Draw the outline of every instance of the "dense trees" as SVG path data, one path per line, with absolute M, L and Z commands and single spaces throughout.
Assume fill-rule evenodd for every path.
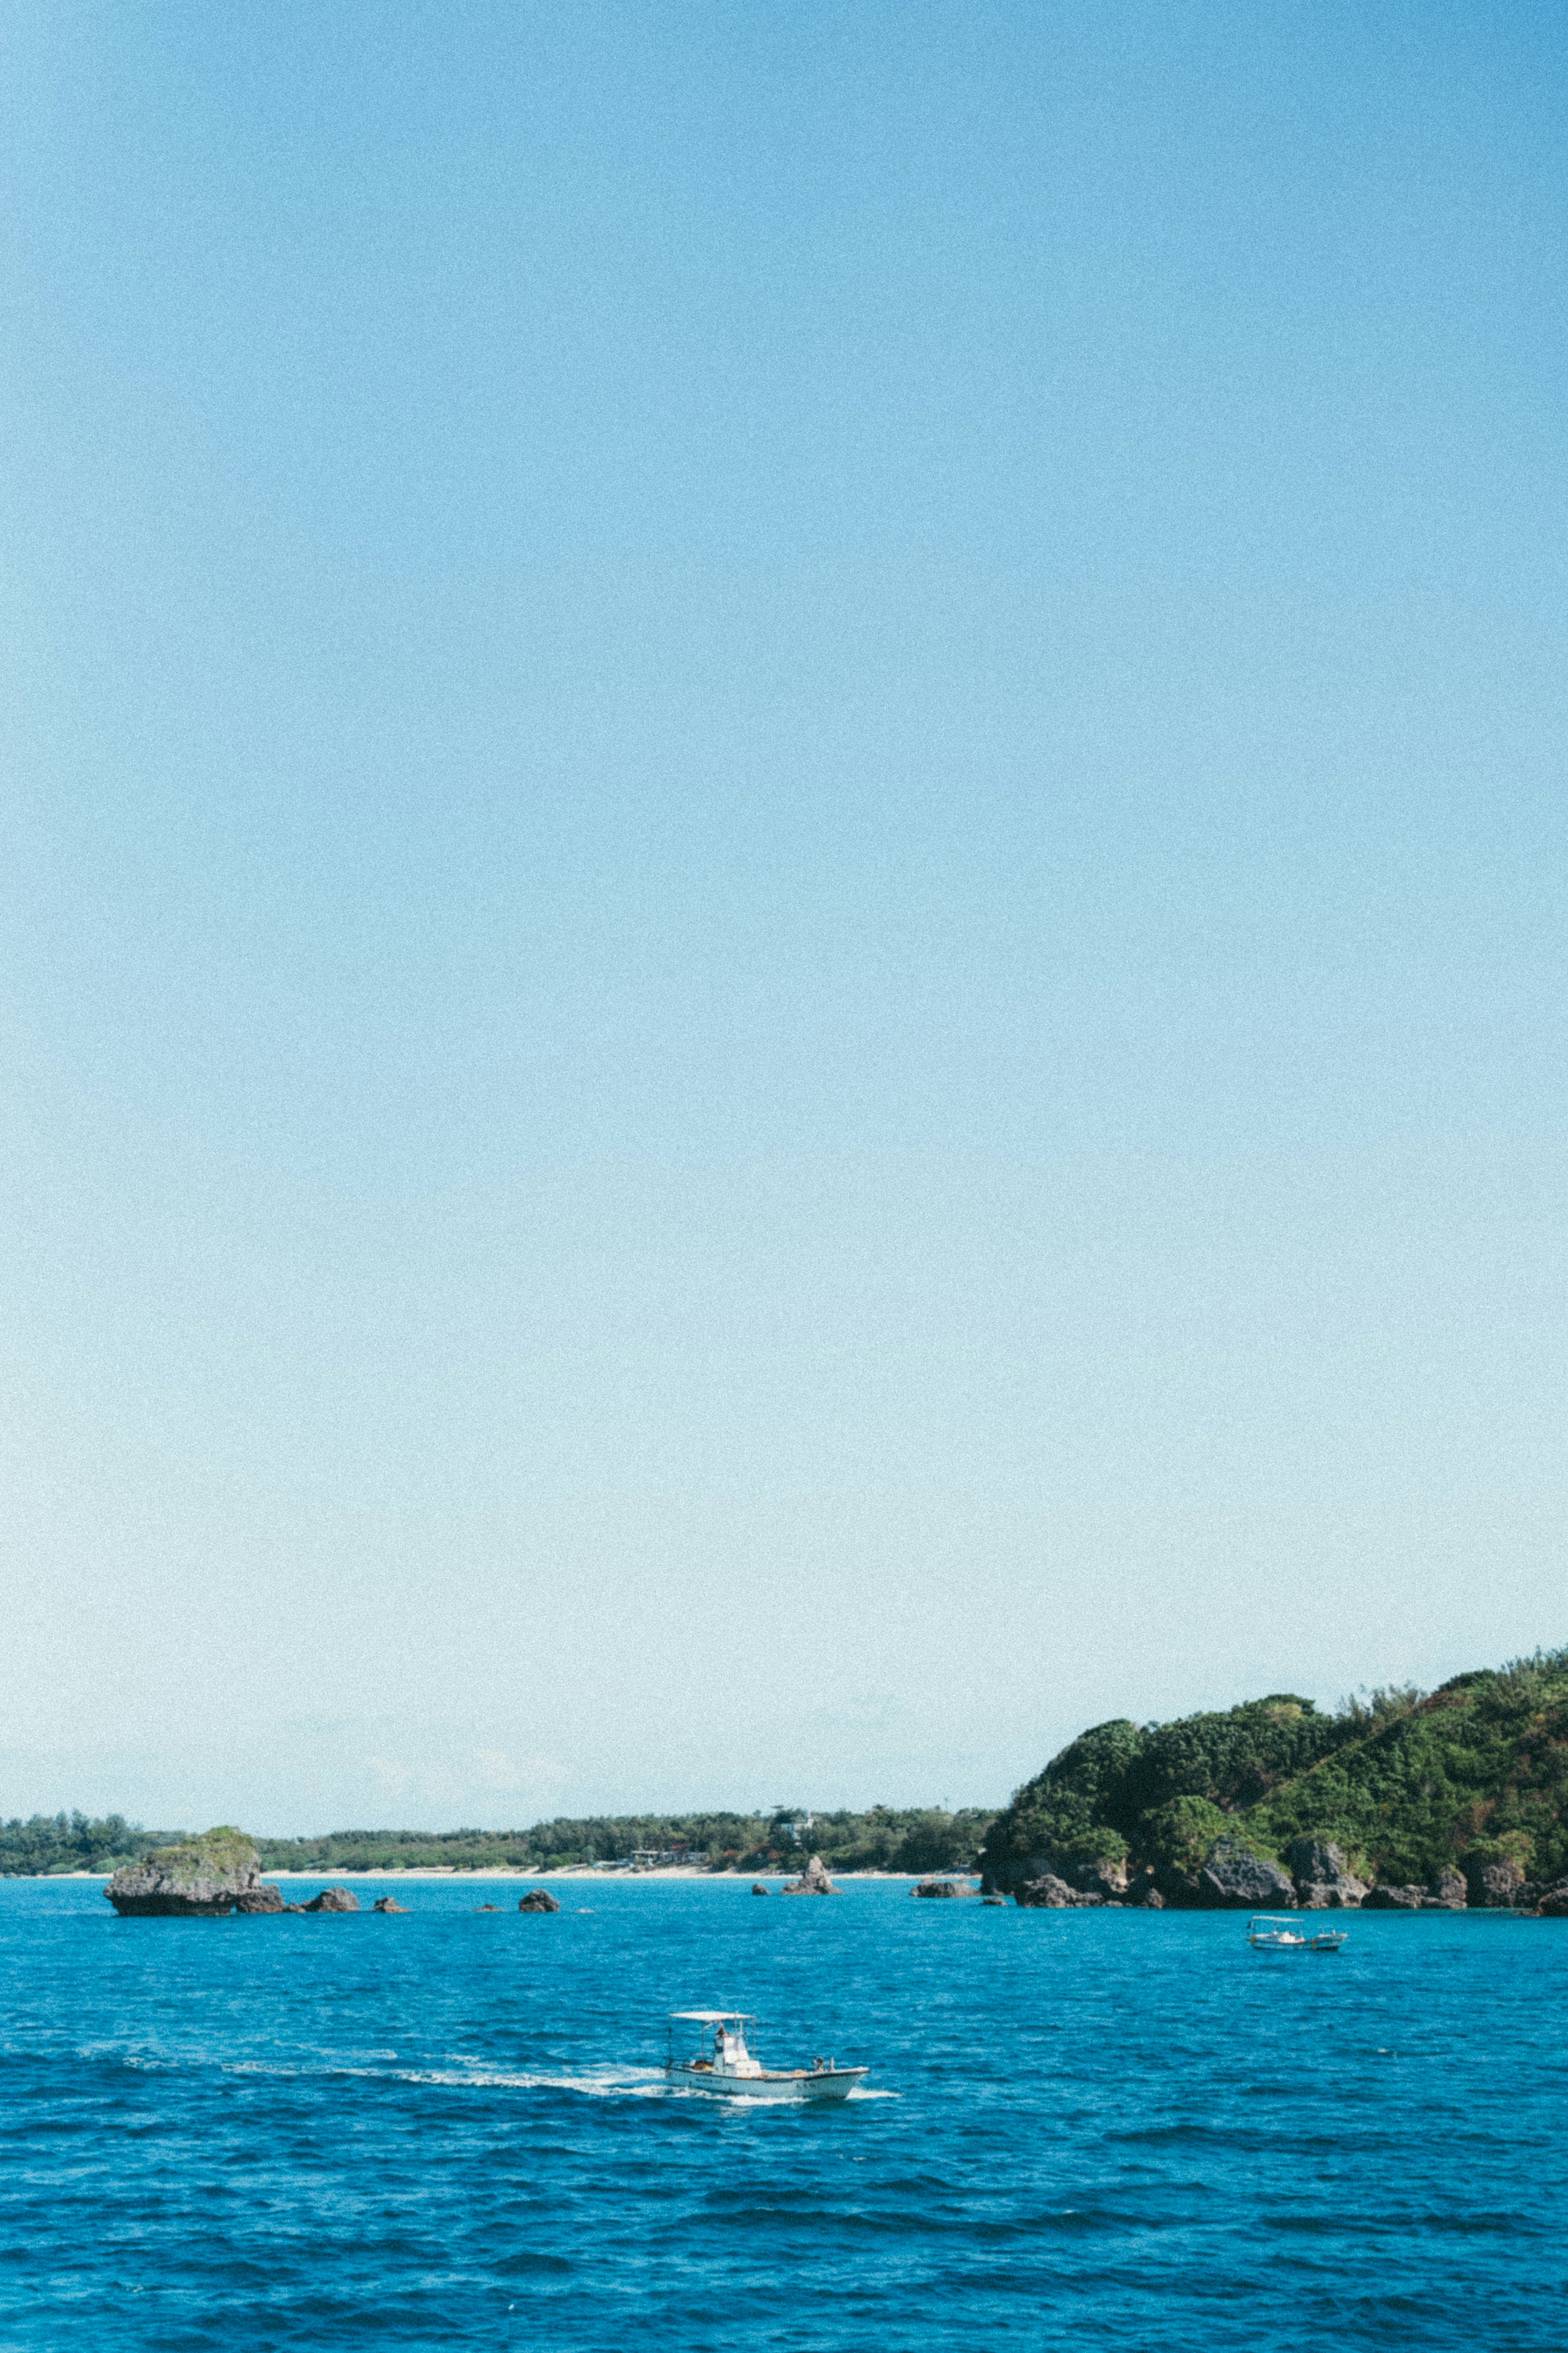
M 879 1870 L 918 1873 L 963 1866 L 973 1860 L 991 1818 L 985 1811 L 876 1809 L 865 1813 L 842 1810 L 809 1816 L 804 1809 L 775 1809 L 771 1816 L 729 1812 L 613 1818 L 561 1818 L 514 1832 L 465 1830 L 431 1833 L 392 1830 L 340 1831 L 311 1839 L 257 1841 L 264 1871 L 352 1872 L 380 1868 L 545 1869 L 622 1859 L 637 1852 L 689 1851 L 692 1860 L 715 1870 L 796 1871 L 811 1852 L 820 1853 L 832 1871 Z M 0 1824 L 0 1875 L 39 1875 L 73 1871 L 108 1872 L 122 1862 L 184 1837 L 182 1831 L 143 1832 L 118 1815 L 93 1821 L 78 1812 Z
M 79 1810 L 49 1817 L 15 1818 L 0 1825 L 0 1875 L 47 1875 L 79 1871 L 105 1872 L 157 1844 L 169 1843 L 180 1833 L 145 1833 L 118 1814 L 92 1820 Z
M 798 1869 L 810 1852 L 820 1853 L 830 1870 L 929 1871 L 960 1866 L 973 1859 L 991 1817 L 980 1809 L 955 1813 L 878 1807 L 866 1813 L 777 1809 L 769 1816 L 727 1812 L 615 1818 L 561 1818 L 514 1832 L 344 1831 L 316 1839 L 259 1841 L 263 1869 L 317 1871 L 421 1867 L 545 1869 L 621 1859 L 638 1852 L 686 1851 L 710 1868 L 760 1872 Z
M 1221 1835 L 1238 1837 L 1258 1854 L 1280 1860 L 1300 1833 L 1336 1841 L 1363 1875 L 1405 1883 L 1427 1881 L 1458 1858 L 1517 1860 L 1531 1878 L 1552 1880 L 1568 1867 L 1568 1650 L 1457 1676 L 1431 1695 L 1410 1689 L 1380 1691 L 1325 1715 L 1297 1694 L 1279 1694 L 1230 1709 L 1145 1726 L 1119 1719 L 1085 1732 L 1020 1790 L 989 1833 L 982 1862 L 1004 1877 L 1032 1856 L 1072 1864 L 1115 1857 L 1193 1872 Z

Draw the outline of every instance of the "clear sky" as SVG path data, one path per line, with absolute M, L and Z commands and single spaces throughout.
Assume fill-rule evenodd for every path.
M 1445 1674 L 1564 1638 L 1565 297 L 1568 21 L 1548 5 L 8 5 L 0 12 L 0 913 L 4 928 L 0 1812 L 118 1806 L 148 1822 L 492 1824 L 630 1805 L 996 1801 L 1084 1723 Z

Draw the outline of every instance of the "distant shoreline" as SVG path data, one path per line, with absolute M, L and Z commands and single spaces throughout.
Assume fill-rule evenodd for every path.
M 524 1880 L 537 1883 L 553 1880 L 593 1882 L 644 1880 L 706 1880 L 750 1886 L 770 1878 L 787 1882 L 795 1874 L 788 1872 L 716 1872 L 689 1865 L 632 1870 L 579 1865 L 544 1872 L 505 1865 L 476 1868 L 434 1867 L 343 1869 L 335 1873 L 335 1880 L 457 1881 L 465 1883 Z M 107 1885 L 110 1873 L 5 1873 L 11 1880 L 88 1881 Z M 265 1880 L 336 1883 L 330 1868 L 303 1872 L 280 1869 L 262 1873 Z M 837 1880 L 907 1881 L 913 1885 L 929 1873 L 845 1871 L 832 1875 Z M 976 1872 L 955 1870 L 945 1875 L 956 1878 L 978 1878 Z

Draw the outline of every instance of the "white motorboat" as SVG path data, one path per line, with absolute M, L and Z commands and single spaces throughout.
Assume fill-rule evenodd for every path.
M 751 2052 L 745 2030 L 755 2022 L 753 2014 L 700 2010 L 670 2013 L 667 2074 L 671 2085 L 732 2099 L 770 2102 L 844 2100 L 869 2071 L 865 2065 L 839 2069 L 832 2058 L 816 2057 L 808 2067 L 767 2069 Z M 685 2039 L 695 2047 L 677 2052 L 676 2023 L 694 2026 L 699 2032 Z
M 1338 1952 L 1346 1942 L 1348 1932 L 1338 1930 L 1304 1931 L 1293 1915 L 1255 1915 L 1248 1920 L 1247 1934 L 1249 1946 L 1256 1950 L 1282 1952 L 1290 1951 Z

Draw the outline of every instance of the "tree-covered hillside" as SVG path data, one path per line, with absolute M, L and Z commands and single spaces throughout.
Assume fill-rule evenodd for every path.
M 1297 1694 L 1279 1694 L 1227 1710 L 1147 1726 L 1119 1719 L 1085 1732 L 1020 1790 L 991 1829 L 981 1861 L 999 1884 L 1014 1885 L 1037 1867 L 1123 1862 L 1178 1872 L 1195 1872 L 1220 1837 L 1237 1840 L 1264 1859 L 1281 1862 L 1298 1835 L 1336 1842 L 1362 1878 L 1399 1883 L 1434 1880 L 1447 1865 L 1507 1859 L 1542 1883 L 1568 1873 L 1568 1650 L 1457 1676 L 1433 1694 L 1392 1690 L 1326 1715 Z

